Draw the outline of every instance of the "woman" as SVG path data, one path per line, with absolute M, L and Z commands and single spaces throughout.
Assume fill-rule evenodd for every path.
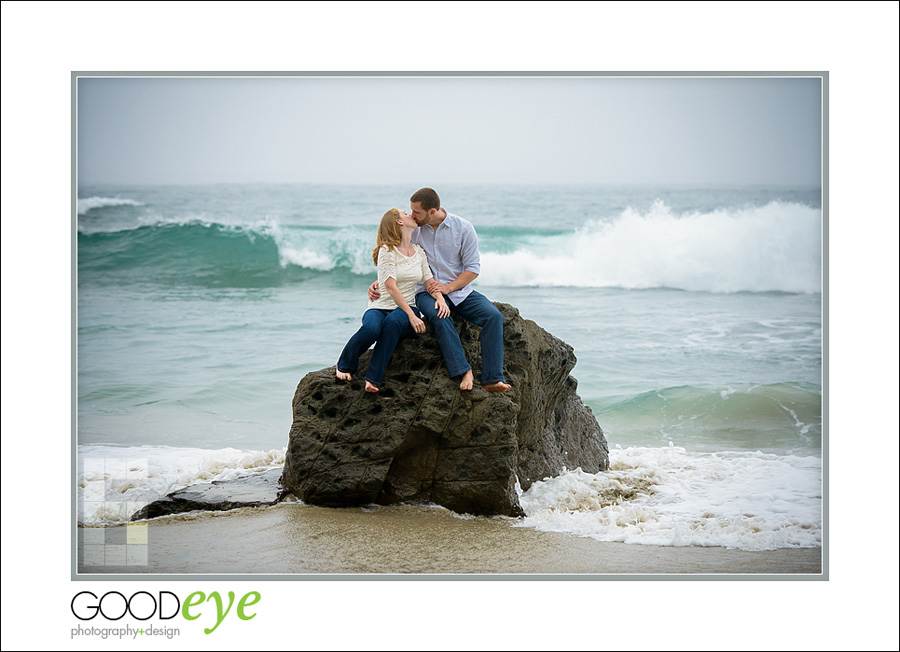
M 378 284 L 388 292 L 370 303 L 362 318 L 362 325 L 345 346 L 336 367 L 336 377 L 341 380 L 351 380 L 351 374 L 357 370 L 359 358 L 374 342 L 376 345 L 365 376 L 367 392 L 378 392 L 389 360 L 399 340 L 409 334 L 425 332 L 425 324 L 415 304 L 415 286 L 423 281 L 427 291 L 434 297 L 441 317 L 449 317 L 450 311 L 442 294 L 437 290 L 430 292 L 435 283 L 424 250 L 418 245 L 411 244 L 411 233 L 418 226 L 410 214 L 393 207 L 382 217 L 373 254 L 373 260 L 378 270 Z

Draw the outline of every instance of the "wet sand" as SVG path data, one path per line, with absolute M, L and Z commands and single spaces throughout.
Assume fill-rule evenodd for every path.
M 239 509 L 230 512 L 166 517 L 146 522 L 146 560 L 130 566 L 84 565 L 81 541 L 87 528 L 79 528 L 79 574 L 176 574 L 345 575 L 541 575 L 796 574 L 819 575 L 822 568 L 822 549 L 810 548 L 754 552 L 716 548 L 646 546 L 603 542 L 567 534 L 543 532 L 515 525 L 515 519 L 462 517 L 444 509 L 410 506 L 332 509 L 298 504 L 284 504 L 272 507 Z M 126 539 L 125 525 L 105 529 L 105 544 Z

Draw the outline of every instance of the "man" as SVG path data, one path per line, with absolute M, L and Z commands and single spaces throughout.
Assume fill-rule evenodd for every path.
M 439 290 L 444 295 L 451 314 L 455 314 L 481 327 L 480 339 L 482 351 L 482 389 L 491 392 L 504 392 L 511 388 L 503 376 L 503 317 L 494 305 L 483 295 L 473 289 L 470 284 L 480 274 L 480 257 L 475 230 L 470 222 L 441 208 L 439 195 L 432 188 L 421 188 L 410 197 L 411 214 L 419 227 L 412 233 L 412 242 L 423 247 Z M 432 324 L 450 376 L 454 378 L 461 375 L 460 390 L 473 389 L 473 371 L 465 357 L 460 339 L 450 315 L 441 317 L 433 299 L 420 283 L 416 289 L 416 305 L 427 321 Z M 374 301 L 380 296 L 376 282 L 369 288 L 369 298 Z

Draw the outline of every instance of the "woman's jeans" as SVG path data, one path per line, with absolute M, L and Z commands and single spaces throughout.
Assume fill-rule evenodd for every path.
M 482 358 L 482 384 L 505 382 L 503 371 L 503 316 L 488 298 L 474 290 L 457 306 L 448 297 L 444 297 L 452 315 L 457 315 L 474 324 L 481 327 L 480 338 Z M 433 327 L 451 378 L 462 375 L 472 369 L 465 357 L 461 342 L 453 321 L 452 317 L 442 318 L 438 317 L 434 298 L 423 292 L 416 296 L 417 307 Z
M 400 339 L 414 333 L 407 314 L 399 307 L 393 310 L 369 309 L 363 315 L 361 328 L 353 335 L 344 348 L 337 364 L 337 370 L 351 374 L 357 370 L 360 356 L 375 342 L 375 348 L 364 379 L 375 385 L 381 387 L 388 362 Z M 421 319 L 421 313 L 414 307 L 414 311 Z

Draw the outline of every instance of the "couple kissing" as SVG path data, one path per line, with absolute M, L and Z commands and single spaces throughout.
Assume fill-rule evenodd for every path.
M 475 229 L 470 222 L 444 209 L 436 192 L 430 188 L 421 188 L 410 197 L 410 213 L 394 208 L 384 213 L 379 226 L 372 258 L 378 270 L 378 280 L 369 287 L 369 302 L 360 327 L 344 347 L 336 367 L 336 378 L 346 381 L 356 372 L 360 356 L 374 343 L 375 347 L 365 377 L 367 392 L 379 392 L 391 355 L 402 337 L 425 332 L 425 320 L 432 325 L 450 377 L 460 377 L 460 390 L 471 390 L 474 385 L 473 370 L 466 358 L 451 315 L 456 315 L 481 327 L 482 370 L 481 389 L 491 392 L 504 392 L 511 388 L 503 376 L 503 317 L 497 308 L 483 295 L 470 286 L 480 273 L 480 256 Z

